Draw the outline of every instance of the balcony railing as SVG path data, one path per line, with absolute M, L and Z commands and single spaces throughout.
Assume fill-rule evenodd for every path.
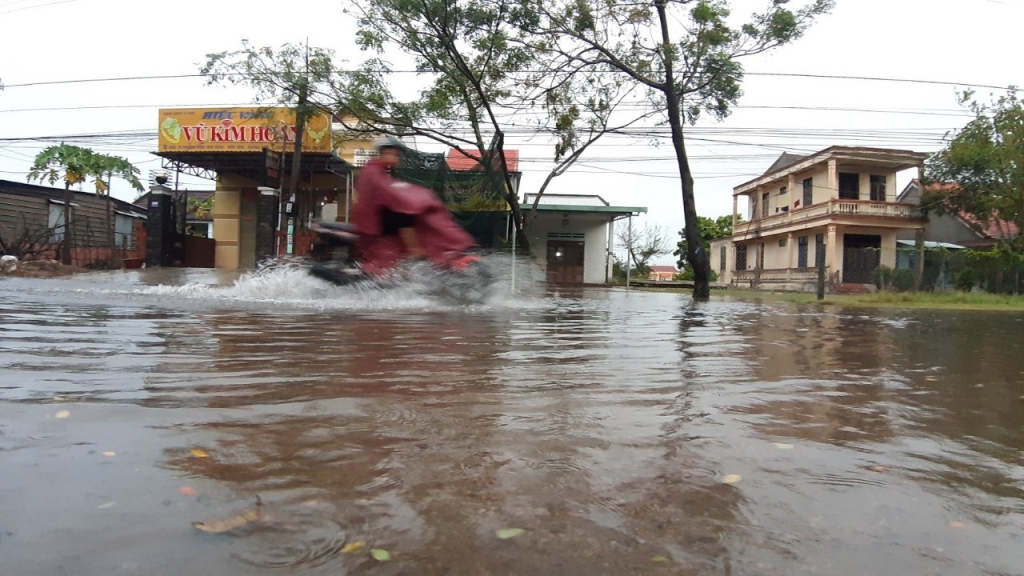
M 767 217 L 757 218 L 752 221 L 737 225 L 734 234 L 740 235 L 762 230 L 780 227 L 829 216 L 864 216 L 901 219 L 913 219 L 922 217 L 921 210 L 915 205 L 885 202 L 842 200 L 831 200 L 831 201 Z

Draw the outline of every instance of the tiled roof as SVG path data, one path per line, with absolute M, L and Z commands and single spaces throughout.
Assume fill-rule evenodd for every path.
M 649 267 L 651 272 L 662 273 L 677 273 L 677 269 L 673 266 L 657 265 L 653 265 Z
M 784 152 L 768 169 L 764 174 L 768 174 L 782 169 L 806 158 L 807 156 L 788 153 L 789 152 Z
M 1014 223 L 994 217 L 987 222 L 982 222 L 972 215 L 966 212 L 960 212 L 958 217 L 981 234 L 988 239 L 1003 240 L 1015 238 L 1019 235 L 1020 231 Z M 950 191 L 956 188 L 956 184 L 932 184 L 928 186 L 928 190 Z M 914 179 L 912 184 L 920 186 L 920 180 Z
M 464 153 L 454 149 L 449 149 L 447 157 L 447 163 L 450 170 L 457 171 L 468 171 L 480 169 L 478 160 L 480 156 L 478 152 L 468 151 Z M 504 153 L 509 172 L 519 172 L 519 150 L 505 150 Z

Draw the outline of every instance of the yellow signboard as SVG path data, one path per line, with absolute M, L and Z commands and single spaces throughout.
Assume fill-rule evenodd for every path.
M 231 152 L 246 153 L 261 152 L 265 148 L 280 151 L 293 149 L 297 131 L 294 111 L 286 108 L 254 108 L 193 109 L 160 109 L 159 114 L 159 152 Z M 304 152 L 329 154 L 333 151 L 330 116 L 325 113 L 318 113 L 307 121 L 302 147 Z

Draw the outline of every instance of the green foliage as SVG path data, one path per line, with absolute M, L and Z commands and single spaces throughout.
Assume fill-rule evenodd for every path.
M 891 278 L 891 284 L 898 292 L 904 292 L 914 290 L 916 286 L 916 279 L 915 274 L 912 270 L 906 269 L 897 269 L 893 271 Z
M 249 86 L 254 92 L 254 101 L 262 103 L 271 102 L 294 109 L 299 120 L 306 121 L 318 110 L 324 108 L 329 103 L 335 79 L 332 50 L 287 43 L 278 48 L 252 46 L 248 40 L 243 40 L 241 50 L 208 54 L 206 62 L 200 67 L 200 73 L 206 76 L 207 85 L 229 84 Z
M 701 216 L 697 218 L 705 253 L 710 253 L 710 245 L 712 241 L 731 236 L 733 231 L 733 222 L 731 214 L 714 219 Z M 687 254 L 687 243 L 684 229 L 679 232 L 680 239 L 676 251 L 672 253 L 677 257 L 677 267 L 683 271 L 691 270 L 686 258 Z M 738 221 L 743 221 L 741 216 Z
M 971 268 L 964 268 L 957 276 L 955 282 L 956 290 L 964 292 L 969 292 L 978 284 L 978 277 L 976 272 Z
M 680 281 L 695 281 L 695 275 L 692 269 L 687 269 L 680 273 L 675 275 L 674 279 Z M 716 282 L 718 279 L 718 274 L 714 270 L 710 270 L 709 277 L 709 282 Z
M 870 278 L 872 283 L 880 290 L 887 290 L 892 283 L 892 278 L 893 270 L 888 266 L 884 265 L 880 265 L 871 271 Z
M 929 159 L 925 176 L 926 191 L 922 196 L 922 209 L 940 214 L 966 212 L 982 223 L 997 219 L 1012 222 L 1024 230 L 1024 104 L 1017 96 L 1016 89 L 1012 89 L 989 104 L 978 103 L 970 91 L 961 94 L 961 101 L 975 116 L 964 128 L 947 136 L 945 147 Z M 1024 245 L 1024 241 L 1020 237 L 1006 240 L 1020 250 Z
M 97 195 L 108 191 L 108 181 L 112 175 L 124 179 L 135 189 L 140 191 L 144 189 L 138 177 L 140 170 L 124 158 L 96 153 L 92 149 L 61 143 L 63 144 L 48 147 L 37 154 L 31 167 L 27 179 L 29 181 L 48 182 L 51 186 L 62 180 L 66 187 L 83 182 L 92 177 Z

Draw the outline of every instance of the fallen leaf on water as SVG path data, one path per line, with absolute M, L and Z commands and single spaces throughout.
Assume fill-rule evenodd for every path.
M 667 557 L 663 556 L 655 556 L 651 558 L 653 562 L 660 563 L 668 562 L 669 560 Z
M 97 509 L 106 509 L 112 507 L 116 504 L 116 501 L 111 501 L 98 506 Z
M 934 382 L 938 380 L 937 377 L 932 376 L 928 376 L 924 379 L 929 382 Z
M 69 411 L 65 410 L 63 410 L 56 413 L 56 418 L 60 419 L 64 419 L 69 417 L 70 415 Z
M 347 544 L 343 547 L 341 551 L 344 554 L 348 554 L 362 549 L 365 545 L 363 541 L 358 541 Z
M 515 538 L 524 534 L 526 530 L 519 528 L 506 528 L 504 529 L 497 530 L 496 534 L 499 539 L 510 539 Z
M 371 549 L 370 553 L 373 558 L 378 561 L 383 562 L 390 561 L 391 557 L 390 553 L 386 550 L 382 549 Z
M 882 466 L 875 466 L 871 468 L 871 470 L 878 473 L 885 472 L 886 468 Z
M 256 509 L 252 510 L 248 510 L 230 518 L 208 522 L 194 522 L 193 526 L 201 531 L 213 533 L 224 533 L 257 521 L 261 519 L 261 500 L 257 495 L 256 504 Z
M 960 521 L 953 521 L 949 523 L 952 528 L 962 528 L 964 527 L 964 523 Z
M 185 486 L 178 488 L 179 493 L 190 496 L 196 494 L 196 492 L 193 488 Z
M 103 455 L 107 457 L 112 457 L 116 456 L 116 452 L 112 451 L 107 451 L 103 452 Z
M 192 451 L 191 449 L 191 453 L 194 457 L 201 458 L 207 458 L 209 457 L 208 453 L 202 450 L 198 449 L 193 449 Z
M 722 481 L 729 484 L 740 482 L 739 481 L 743 478 L 739 475 L 735 474 L 731 474 L 725 476 Z
M 779 443 L 773 443 L 773 446 L 781 450 L 788 450 L 793 448 L 793 444 Z

